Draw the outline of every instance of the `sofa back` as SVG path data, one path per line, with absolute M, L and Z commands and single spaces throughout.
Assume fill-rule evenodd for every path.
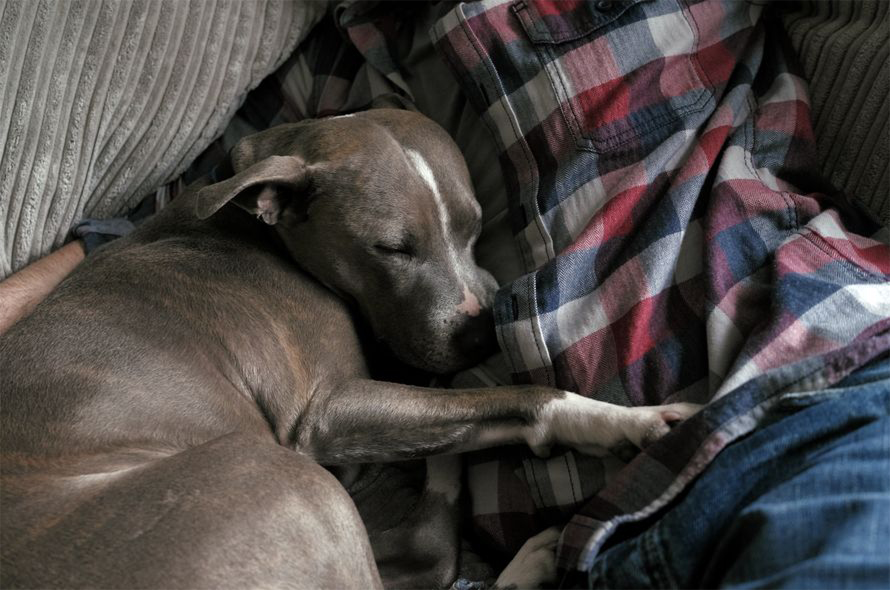
M 890 40 L 890 4 L 885 0 L 804 0 L 786 10 L 783 19 L 810 85 L 813 120 L 822 167 L 835 186 L 862 205 L 885 225 L 890 224 L 890 135 L 888 129 L 890 118 Z

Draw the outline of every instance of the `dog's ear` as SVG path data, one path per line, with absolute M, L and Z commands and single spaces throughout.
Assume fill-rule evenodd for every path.
M 201 188 L 197 195 L 195 212 L 198 218 L 206 219 L 230 201 L 251 213 L 261 218 L 269 225 L 277 223 L 287 199 L 295 193 L 305 190 L 309 183 L 308 167 L 301 158 L 294 156 L 281 156 L 273 155 L 261 160 L 226 180 Z

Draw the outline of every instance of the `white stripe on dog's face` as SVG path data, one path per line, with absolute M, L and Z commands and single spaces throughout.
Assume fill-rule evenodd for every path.
M 450 219 L 447 208 L 443 200 L 436 181 L 433 172 L 425 158 L 417 151 L 410 149 L 405 149 L 406 153 L 411 164 L 420 177 L 430 189 L 439 212 L 439 218 L 443 233 L 443 236 L 448 236 L 448 227 Z M 449 249 L 453 249 L 453 245 L 446 239 Z
M 414 168 L 433 192 L 438 202 L 441 202 L 441 196 L 433 173 L 424 157 L 418 151 L 411 149 L 406 149 L 406 152 Z
M 445 244 L 451 261 L 456 270 L 459 264 L 459 260 L 449 233 L 450 217 L 449 213 L 438 187 L 433 171 L 423 156 L 417 151 L 410 149 L 405 149 L 407 156 L 414 169 L 431 191 L 439 214 L 438 216 Z
M 442 235 L 448 254 L 448 259 L 455 274 L 459 279 L 463 288 L 464 299 L 456 308 L 456 312 L 472 316 L 477 316 L 481 310 L 479 301 L 464 281 L 467 272 L 466 263 L 458 254 L 448 228 L 451 224 L 451 219 L 432 169 L 426 159 L 416 150 L 406 149 L 405 152 L 411 165 L 433 194 L 433 199 L 439 214 L 439 224 L 442 230 Z

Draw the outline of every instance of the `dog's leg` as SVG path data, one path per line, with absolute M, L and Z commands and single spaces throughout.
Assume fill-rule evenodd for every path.
M 422 494 L 402 521 L 395 526 L 379 531 L 369 526 L 370 539 L 381 577 L 386 588 L 445 588 L 457 577 L 459 541 L 459 509 L 458 502 L 461 480 L 462 458 L 458 455 L 440 455 L 426 459 L 426 479 Z
M 544 387 L 532 386 L 454 390 L 425 388 L 366 380 L 355 380 L 315 394 L 299 421 L 293 425 L 291 442 L 323 465 L 365 462 L 379 462 L 465 451 L 514 443 L 527 443 L 537 454 L 546 454 L 552 444 L 563 444 L 587 453 L 600 454 L 625 442 L 641 448 L 667 433 L 671 422 L 683 420 L 699 409 L 694 404 L 675 404 L 653 407 L 629 408 L 588 399 L 575 394 Z
M 376 588 L 382 587 L 364 527 L 348 494 L 331 474 L 305 456 L 265 439 L 235 433 L 167 457 L 108 472 L 42 480 L 41 487 L 66 486 L 64 501 L 37 486 L 14 510 L 4 502 L 4 518 L 3 587 L 202 588 Z M 57 503 L 40 521 L 33 520 L 34 507 L 46 507 L 54 498 Z M 4 492 L 17 485 L 13 478 L 4 479 Z

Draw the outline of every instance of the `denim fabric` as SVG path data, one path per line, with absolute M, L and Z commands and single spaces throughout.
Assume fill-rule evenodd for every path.
M 110 219 L 84 219 L 78 222 L 71 230 L 74 235 L 82 240 L 84 245 L 84 249 L 87 254 L 91 253 L 97 248 L 119 237 L 126 235 L 135 229 L 135 225 L 129 220 L 125 218 L 112 218 Z
M 616 542 L 599 554 L 587 576 L 589 588 L 701 587 L 766 588 L 890 588 L 890 364 L 886 357 L 854 373 L 836 387 L 812 395 L 787 398 L 772 412 L 764 425 L 749 436 L 728 447 L 675 504 L 650 522 L 644 532 Z

